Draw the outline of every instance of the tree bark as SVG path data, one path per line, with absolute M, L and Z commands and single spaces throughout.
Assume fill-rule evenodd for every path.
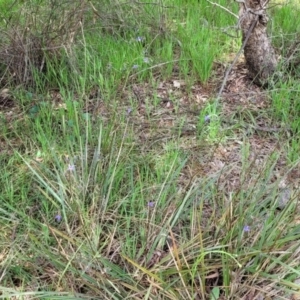
M 254 80 L 255 83 L 262 85 L 266 85 L 269 79 L 275 72 L 277 65 L 277 61 L 274 49 L 272 46 L 267 34 L 267 26 L 268 18 L 266 12 L 266 0 L 236 0 L 240 2 L 239 21 L 240 27 L 242 31 L 242 37 L 243 43 L 246 39 L 247 41 L 244 48 L 244 54 L 250 77 Z

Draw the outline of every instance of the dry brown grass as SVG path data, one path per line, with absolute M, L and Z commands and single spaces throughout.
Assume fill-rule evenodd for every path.
M 3 18 L 6 25 L 6 30 L 0 32 L 0 65 L 2 66 L 1 79 L 1 87 L 11 81 L 18 85 L 35 86 L 35 74 L 43 73 L 47 71 L 47 64 L 60 61 L 62 52 L 66 49 L 70 49 L 74 42 L 77 34 L 82 26 L 84 13 L 86 8 L 86 1 L 52 1 L 44 5 L 36 4 L 32 1 L 28 1 L 21 4 L 15 2 L 11 8 L 12 12 L 9 19 Z

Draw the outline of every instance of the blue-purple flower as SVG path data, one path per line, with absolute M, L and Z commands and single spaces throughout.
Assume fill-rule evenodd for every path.
M 59 214 L 57 214 L 54 219 L 55 219 L 56 222 L 59 223 L 61 222 L 62 218 L 63 217 Z
M 134 65 L 133 65 L 132 69 L 138 69 L 139 67 L 140 66 L 136 64 Z
M 246 232 L 250 232 L 250 226 L 246 225 L 243 227 L 243 231 Z
M 68 167 L 67 171 L 71 172 L 75 171 L 75 165 L 73 164 L 69 164 Z
M 127 108 L 126 113 L 128 115 L 132 112 L 132 108 L 128 107 L 130 108 Z
M 148 203 L 148 207 L 154 208 L 153 207 L 155 206 L 155 202 L 153 201 L 149 201 Z
M 137 42 L 142 42 L 144 39 L 144 37 L 140 36 L 139 35 L 136 39 Z
M 207 114 L 204 118 L 204 120 L 206 123 L 210 122 L 210 116 L 208 115 Z
M 148 64 L 149 62 L 150 64 L 150 59 L 148 57 L 144 57 L 143 60 L 143 62 Z

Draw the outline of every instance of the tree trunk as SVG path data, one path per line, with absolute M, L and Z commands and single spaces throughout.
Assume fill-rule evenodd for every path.
M 274 74 L 277 64 L 275 52 L 267 35 L 267 25 L 268 19 L 266 13 L 266 4 L 264 7 L 265 0 L 238 0 L 240 3 L 239 22 L 242 32 L 242 38 L 244 43 L 247 39 L 244 49 L 244 54 L 250 77 L 257 83 L 261 85 L 265 85 L 268 83 L 268 79 Z

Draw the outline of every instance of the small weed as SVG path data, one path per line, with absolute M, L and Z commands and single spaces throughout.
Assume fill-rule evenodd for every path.
M 220 136 L 221 123 L 219 115 L 218 103 L 219 102 L 215 101 L 208 104 L 202 109 L 200 113 L 198 122 L 197 127 L 199 138 L 204 138 L 209 142 L 211 142 L 220 141 L 221 135 Z

